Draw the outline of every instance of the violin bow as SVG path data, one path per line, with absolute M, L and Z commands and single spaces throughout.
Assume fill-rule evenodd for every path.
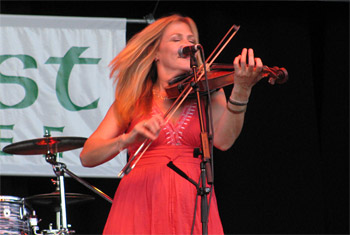
M 241 26 L 233 25 L 221 40 L 213 51 L 206 60 L 204 64 L 208 64 L 210 68 L 210 66 L 219 55 L 222 51 L 235 35 Z M 120 172 L 119 171 L 118 177 L 122 176 L 129 173 L 136 165 L 143 155 L 151 145 L 153 141 L 146 139 L 139 147 Z M 192 91 L 193 88 L 189 82 L 184 89 L 179 95 L 165 114 L 164 113 L 165 124 L 167 123 L 183 103 L 188 96 Z M 202 72 L 200 74 L 197 78 L 195 82 L 197 83 L 202 78 L 205 73 L 203 69 L 203 63 L 198 70 Z M 221 45 L 231 32 L 233 30 L 233 32 L 224 44 L 220 49 L 218 53 L 216 52 Z M 207 63 L 214 54 L 215 52 L 216 54 L 211 62 Z M 131 163 L 135 160 L 135 161 L 131 167 Z

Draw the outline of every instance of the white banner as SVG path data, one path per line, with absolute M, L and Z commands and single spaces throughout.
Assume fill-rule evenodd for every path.
M 126 19 L 67 17 L 0 15 L 0 149 L 15 143 L 43 138 L 44 134 L 48 132 L 53 137 L 82 137 L 87 138 L 97 127 L 103 118 L 114 99 L 114 91 L 113 82 L 109 77 L 109 63 L 125 45 L 126 31 Z M 11 175 L 50 176 L 54 175 L 51 164 L 47 163 L 43 155 L 29 155 L 7 154 L 0 151 L 0 175 Z M 58 161 L 66 164 L 68 169 L 77 175 L 83 177 L 116 177 L 126 161 L 125 154 L 121 154 L 109 162 L 94 168 L 82 168 L 79 158 L 81 148 L 57 153 Z

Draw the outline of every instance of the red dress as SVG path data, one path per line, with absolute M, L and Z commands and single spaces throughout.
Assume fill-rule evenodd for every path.
M 184 107 L 182 113 L 175 126 L 169 121 L 156 139 L 141 158 L 133 170 L 121 180 L 115 195 L 111 209 L 105 226 L 103 234 L 191 234 L 194 215 L 196 212 L 195 221 L 195 225 L 193 234 L 202 234 L 201 212 L 200 195 L 197 202 L 197 208 L 195 213 L 195 206 L 197 193 L 195 186 L 166 166 L 171 161 L 197 183 L 200 176 L 200 166 L 201 158 L 193 158 L 193 149 L 200 146 L 200 129 L 196 102 L 192 102 Z M 215 193 L 213 193 L 210 206 L 210 210 L 208 224 L 208 234 L 223 234 L 223 230 L 218 211 Z M 151 115 L 158 114 L 163 115 L 158 107 L 154 104 Z M 135 146 L 128 150 L 131 157 L 139 146 Z M 130 125 L 129 130 L 136 124 L 136 121 Z

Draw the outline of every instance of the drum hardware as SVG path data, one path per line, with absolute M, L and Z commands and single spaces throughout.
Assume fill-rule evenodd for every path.
M 88 183 L 70 171 L 65 164 L 61 162 L 57 162 L 57 157 L 56 153 L 83 147 L 84 144 L 87 138 L 79 137 L 51 137 L 47 132 L 43 138 L 28 140 L 11 144 L 3 148 L 3 152 L 11 154 L 28 155 L 44 154 L 46 162 L 52 165 L 53 170 L 57 178 L 58 190 L 54 193 L 44 195 L 38 195 L 26 198 L 27 201 L 31 201 L 39 200 L 39 198 L 48 200 L 59 199 L 59 209 L 56 215 L 57 224 L 57 230 L 53 230 L 52 227 L 48 230 L 43 230 L 44 234 L 70 234 L 75 232 L 68 229 L 71 226 L 67 224 L 66 198 L 68 202 L 72 199 L 83 199 L 88 200 L 92 199 L 80 194 L 71 194 L 65 192 L 65 186 L 64 175 L 67 174 L 104 199 L 111 203 L 112 203 L 112 199 L 110 197 L 94 186 Z M 33 215 L 32 222 L 33 231 L 37 234 L 37 220 Z
M 38 221 L 38 219 L 36 215 L 36 213 L 34 210 L 32 214 L 29 218 L 29 223 L 32 230 L 33 234 L 39 234 L 37 233 L 39 229 L 38 223 L 41 221 Z
M 42 230 L 42 233 L 38 234 L 34 234 L 37 235 L 58 235 L 63 233 L 58 229 L 53 229 L 53 225 L 51 222 L 49 225 L 49 229 Z M 70 230 L 69 229 L 70 233 L 75 233 L 75 231 L 74 230 Z M 68 223 L 68 227 L 70 228 L 70 226 Z
M 52 233 L 54 231 L 56 232 L 59 231 L 61 224 L 60 196 L 59 187 L 57 187 L 55 191 L 51 193 L 34 195 L 29 197 L 26 197 L 25 200 L 28 204 L 34 204 L 52 207 L 53 208 L 55 213 L 56 213 L 56 230 L 52 229 L 52 224 L 51 222 L 49 230 L 44 230 L 41 232 L 45 232 L 48 234 Z M 93 196 L 76 193 L 65 193 L 66 205 L 77 204 L 96 199 Z M 67 224 L 67 227 L 70 228 L 70 224 Z M 72 233 L 72 231 L 69 232 Z

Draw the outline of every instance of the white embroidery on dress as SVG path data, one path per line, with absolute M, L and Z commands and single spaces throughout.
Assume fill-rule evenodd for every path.
M 181 142 L 183 138 L 183 134 L 186 127 L 189 123 L 194 115 L 197 107 L 195 102 L 192 102 L 192 103 L 184 107 L 184 109 L 177 123 L 174 125 L 169 122 L 167 123 L 163 129 L 165 131 L 167 144 L 172 145 L 179 145 L 183 144 Z M 156 106 L 152 111 L 153 114 L 162 113 L 158 107 Z

